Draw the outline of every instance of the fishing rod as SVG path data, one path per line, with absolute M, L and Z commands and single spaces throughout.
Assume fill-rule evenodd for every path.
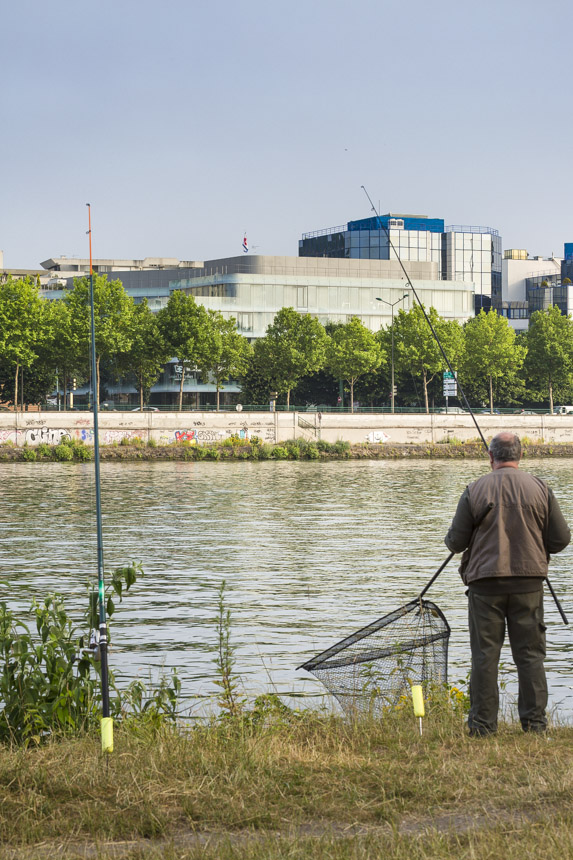
M 94 433 L 94 455 L 96 507 L 98 582 L 99 634 L 100 669 L 102 700 L 102 715 L 100 725 L 101 731 L 102 753 L 113 753 L 113 719 L 110 715 L 108 659 L 108 643 L 105 596 L 101 495 L 98 406 L 97 366 L 96 359 L 94 293 L 92 250 L 91 205 L 87 202 L 88 212 L 89 259 L 90 269 L 90 312 L 91 334 L 91 381 Z
M 410 288 L 420 307 L 447 366 L 453 377 L 457 382 L 457 376 L 446 354 L 424 306 L 419 297 L 408 273 L 391 239 L 388 227 L 383 224 L 380 216 L 364 185 L 360 186 L 365 194 L 376 217 L 379 227 L 385 231 L 389 245 L 399 263 Z M 463 399 L 486 450 L 489 454 L 489 447 L 479 425 L 461 384 L 456 382 Z M 566 625 L 570 624 L 567 617 L 548 577 L 546 581 L 551 594 L 563 621 Z M 424 593 L 450 560 L 450 555 L 422 593 Z
M 420 307 L 447 366 L 456 381 L 464 402 L 471 416 L 480 437 L 486 449 L 489 450 L 488 445 L 478 424 L 477 420 L 461 385 L 457 380 L 457 375 L 452 366 L 443 348 L 438 336 L 426 311 L 424 306 L 419 297 L 407 271 L 392 242 L 388 228 L 382 222 L 380 216 L 375 207 L 364 185 L 361 187 L 370 203 L 372 210 L 375 214 L 380 228 L 384 229 L 388 239 L 389 245 L 397 259 L 399 263 L 410 288 L 417 302 Z

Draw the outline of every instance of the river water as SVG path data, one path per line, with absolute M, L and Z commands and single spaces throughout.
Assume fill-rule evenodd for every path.
M 215 623 L 218 584 L 226 579 L 237 672 L 248 695 L 273 690 L 286 697 L 304 696 L 307 704 L 324 702 L 321 684 L 296 666 L 346 635 L 415 597 L 448 554 L 442 540 L 465 484 L 487 471 L 486 460 L 475 461 L 200 462 L 101 463 L 105 569 L 134 560 L 142 562 L 145 572 L 114 615 L 110 663 L 121 682 L 140 676 L 144 682 L 176 667 L 183 684 L 182 713 L 199 713 L 213 707 Z M 32 598 L 57 590 L 77 609 L 85 600 L 87 580 L 97 577 L 93 464 L 0 464 L 0 595 L 13 607 L 25 612 Z M 466 600 L 454 558 L 428 594 L 444 612 L 451 626 L 449 681 L 465 678 L 469 669 Z M 561 720 L 573 718 L 572 663 L 573 632 L 564 626 L 548 593 L 545 604 L 548 630 L 548 668 L 552 708 Z M 550 482 L 569 522 L 573 523 L 573 459 L 524 462 L 524 467 Z M 551 559 L 550 578 L 566 609 L 573 617 L 572 547 Z M 508 706 L 516 688 L 509 648 L 502 654 Z

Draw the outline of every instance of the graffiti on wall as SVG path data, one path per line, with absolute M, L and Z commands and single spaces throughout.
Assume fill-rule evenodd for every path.
M 74 436 L 87 444 L 93 444 L 94 440 L 94 432 L 93 428 L 87 429 L 76 430 Z
M 195 436 L 196 432 L 195 430 L 179 430 L 174 432 L 175 442 L 189 442 L 195 445 L 197 441 Z
M 104 444 L 120 443 L 122 439 L 142 438 L 141 437 L 145 431 L 121 430 L 106 430 L 103 434 L 103 440 Z
M 44 427 L 30 429 L 25 430 L 25 443 L 29 445 L 36 445 L 42 443 L 53 445 L 58 445 L 64 438 L 69 439 L 70 435 L 69 431 L 61 428 L 55 429 Z
M 239 428 L 230 428 L 226 430 L 204 429 L 185 429 L 174 431 L 174 440 L 177 442 L 190 442 L 191 444 L 204 443 L 211 443 L 218 442 L 230 436 L 238 436 L 241 440 L 248 441 L 251 435 L 248 426 L 243 426 Z M 198 424 L 204 422 L 194 422 Z
M 161 433 L 153 432 L 153 437 L 161 444 L 171 444 L 175 442 L 186 442 L 192 444 L 216 444 L 231 436 L 238 437 L 247 443 L 254 435 L 266 442 L 275 442 L 275 427 L 259 420 L 247 424 L 244 420 L 231 422 L 223 427 L 209 427 L 209 421 L 192 421 L 188 426 L 174 431 L 166 429 Z M 93 445 L 94 439 L 93 427 L 86 426 L 91 423 L 91 419 L 80 419 L 74 422 L 74 426 L 70 428 L 47 426 L 31 418 L 26 429 L 18 430 L 10 428 L 0 430 L 0 444 L 7 443 L 35 446 L 41 443 L 57 445 L 64 439 L 75 438 L 89 445 Z M 103 444 L 118 444 L 124 439 L 147 438 L 148 430 L 143 428 L 129 429 L 117 425 L 114 429 L 100 429 L 100 439 Z
M 384 443 L 390 439 L 390 436 L 383 431 L 371 431 L 366 438 L 369 443 L 375 444 L 380 443 Z

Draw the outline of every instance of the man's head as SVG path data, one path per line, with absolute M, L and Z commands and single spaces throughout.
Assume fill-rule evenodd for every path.
M 508 432 L 503 432 L 496 435 L 491 441 L 489 447 L 489 455 L 492 468 L 508 466 L 508 465 L 517 467 L 521 458 L 521 445 L 519 437 L 516 434 Z

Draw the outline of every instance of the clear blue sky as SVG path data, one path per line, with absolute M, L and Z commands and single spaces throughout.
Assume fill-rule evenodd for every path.
M 563 241 L 573 241 L 571 193 L 572 115 L 571 109 L 573 6 L 566 0 L 477 0 L 389 2 L 385 0 L 270 0 L 210 0 L 100 0 L 89 4 L 81 0 L 21 1 L 3 8 L 0 244 L 7 267 L 34 267 L 53 254 L 87 256 L 87 201 L 92 204 L 94 257 L 174 256 L 183 259 L 206 259 L 240 254 L 244 230 L 254 253 L 297 255 L 300 234 L 370 215 L 362 184 L 382 211 L 428 214 L 452 224 L 490 225 L 501 231 L 504 247 L 520 247 L 536 254 L 562 253 Z

